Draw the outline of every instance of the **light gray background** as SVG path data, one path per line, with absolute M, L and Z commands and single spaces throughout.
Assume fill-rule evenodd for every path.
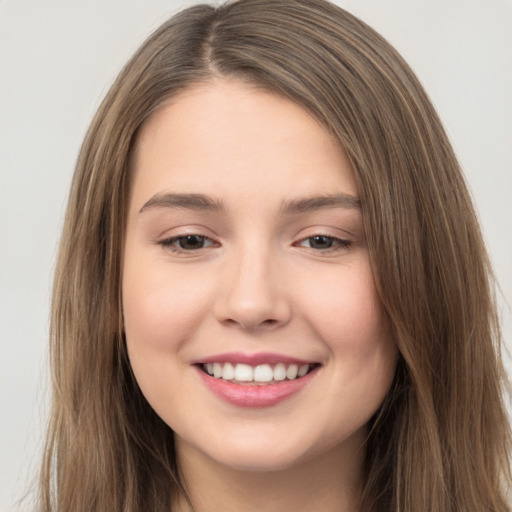
M 14 502 L 21 497 L 33 479 L 37 468 L 47 402 L 47 335 L 51 278 L 66 196 L 79 146 L 92 115 L 120 67 L 150 32 L 180 7 L 193 3 L 173 0 L 0 0 L 0 345 L 0 511 L 14 510 Z M 387 37 L 413 66 L 439 110 L 466 173 L 476 203 L 502 291 L 500 302 L 507 347 L 512 347 L 512 316 L 509 305 L 512 299 L 512 0 L 341 0 L 337 3 L 352 11 Z

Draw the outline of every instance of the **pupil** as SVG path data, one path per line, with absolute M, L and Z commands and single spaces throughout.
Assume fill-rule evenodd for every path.
M 326 236 L 320 235 L 311 238 L 310 243 L 311 247 L 313 248 L 324 249 L 332 247 L 333 243 L 333 242 L 332 238 Z
M 187 250 L 196 249 L 202 248 L 204 241 L 204 237 L 197 235 L 187 235 L 189 236 L 182 237 L 179 242 L 180 247 Z

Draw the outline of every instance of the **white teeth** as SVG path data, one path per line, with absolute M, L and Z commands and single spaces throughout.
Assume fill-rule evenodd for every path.
M 222 374 L 222 378 L 225 380 L 232 380 L 235 376 L 235 370 L 232 364 L 230 363 L 225 363 L 223 367 Z
M 273 381 L 279 382 L 286 379 L 291 380 L 305 376 L 310 369 L 310 365 L 306 364 L 299 366 L 296 364 L 285 365 L 284 363 L 278 363 L 273 367 L 268 364 L 264 364 L 253 367 L 247 364 L 219 363 L 203 363 L 203 369 L 210 375 L 216 378 L 221 378 L 228 381 L 267 383 Z
M 250 365 L 244 364 L 236 364 L 234 372 L 234 377 L 236 381 L 243 382 L 250 382 L 254 380 L 253 375 L 253 369 Z M 230 363 L 225 363 L 228 364 Z
M 305 364 L 301 366 L 300 367 L 298 370 L 298 377 L 302 377 L 306 375 L 308 371 L 309 367 L 309 365 L 307 364 Z
M 286 372 L 286 377 L 290 380 L 292 380 L 296 378 L 298 374 L 298 365 L 294 364 L 293 364 L 289 366 Z
M 223 367 L 220 363 L 214 363 L 213 366 L 213 376 L 216 378 L 220 378 L 222 377 L 222 373 Z
M 283 363 L 278 363 L 274 368 L 274 380 L 279 381 L 283 381 L 286 377 L 286 369 Z
M 254 372 L 254 380 L 261 382 L 270 382 L 274 377 L 273 371 L 270 365 L 266 364 L 262 364 L 264 365 L 259 365 L 255 367 Z

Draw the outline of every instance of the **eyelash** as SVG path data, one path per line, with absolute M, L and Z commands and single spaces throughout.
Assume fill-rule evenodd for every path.
M 203 242 L 207 241 L 210 242 L 210 246 L 214 247 L 219 245 L 210 238 L 206 236 L 193 233 L 188 233 L 190 234 L 181 235 L 174 237 L 169 238 L 159 241 L 158 244 L 165 248 L 165 249 L 175 253 L 187 254 L 191 254 L 205 248 L 205 246 L 194 249 L 187 249 L 178 246 L 178 244 L 188 238 L 192 238 L 194 237 L 201 240 Z
M 353 242 L 349 240 L 343 239 L 325 234 L 318 233 L 314 235 L 307 237 L 294 244 L 295 246 L 304 247 L 302 243 L 306 241 L 310 242 L 314 239 L 326 239 L 330 241 L 332 245 L 330 247 L 321 249 L 321 248 L 308 247 L 316 252 L 320 252 L 323 254 L 334 252 L 347 249 L 351 246 Z
M 158 242 L 163 248 L 177 254 L 186 254 L 190 255 L 209 247 L 219 247 L 218 243 L 206 236 L 194 233 L 190 233 L 165 239 Z M 327 254 L 348 249 L 353 243 L 352 241 L 338 238 L 327 234 L 318 233 L 311 236 L 304 238 L 293 244 L 296 247 L 303 247 L 321 254 Z M 195 238 L 202 243 L 207 242 L 209 245 L 191 249 L 187 249 L 179 246 L 186 238 Z M 311 247 L 311 241 L 315 239 L 324 239 L 332 244 L 326 248 L 317 248 Z M 309 247 L 301 244 L 309 240 Z

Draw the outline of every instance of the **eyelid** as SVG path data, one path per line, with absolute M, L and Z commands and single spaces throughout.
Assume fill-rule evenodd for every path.
M 193 227 L 183 229 L 183 231 L 164 236 L 155 240 L 156 244 L 162 247 L 165 251 L 179 255 L 190 256 L 197 256 L 212 248 L 220 247 L 222 244 L 214 237 L 204 234 L 205 230 Z M 304 249 L 311 253 L 319 255 L 326 255 L 332 253 L 339 253 L 348 250 L 355 242 L 349 232 L 336 228 L 336 231 L 343 231 L 348 237 L 333 234 L 331 230 L 319 227 L 307 229 L 311 232 L 305 236 L 296 236 L 292 246 Z M 201 247 L 184 248 L 179 246 L 179 241 L 188 237 L 197 237 L 201 239 L 202 245 Z M 331 241 L 330 247 L 313 247 L 306 245 L 316 237 L 322 237 Z
M 319 234 L 314 234 L 303 238 L 296 242 L 296 245 L 303 246 L 302 243 L 306 241 L 311 240 L 317 237 L 323 237 L 331 240 L 335 243 L 335 247 L 347 247 L 353 244 L 352 240 L 343 239 L 339 237 L 334 236 L 322 233 L 317 233 Z M 326 249 L 319 249 L 311 248 L 319 251 L 328 251 L 334 249 L 330 247 Z
M 194 256 L 204 252 L 205 249 L 209 249 L 213 247 L 219 247 L 220 243 L 215 240 L 211 237 L 198 232 L 191 231 L 165 237 L 155 242 L 165 250 L 172 253 L 190 256 Z M 177 242 L 188 237 L 192 237 L 195 236 L 200 238 L 204 241 L 208 242 L 208 245 L 195 249 L 185 249 L 177 245 Z

